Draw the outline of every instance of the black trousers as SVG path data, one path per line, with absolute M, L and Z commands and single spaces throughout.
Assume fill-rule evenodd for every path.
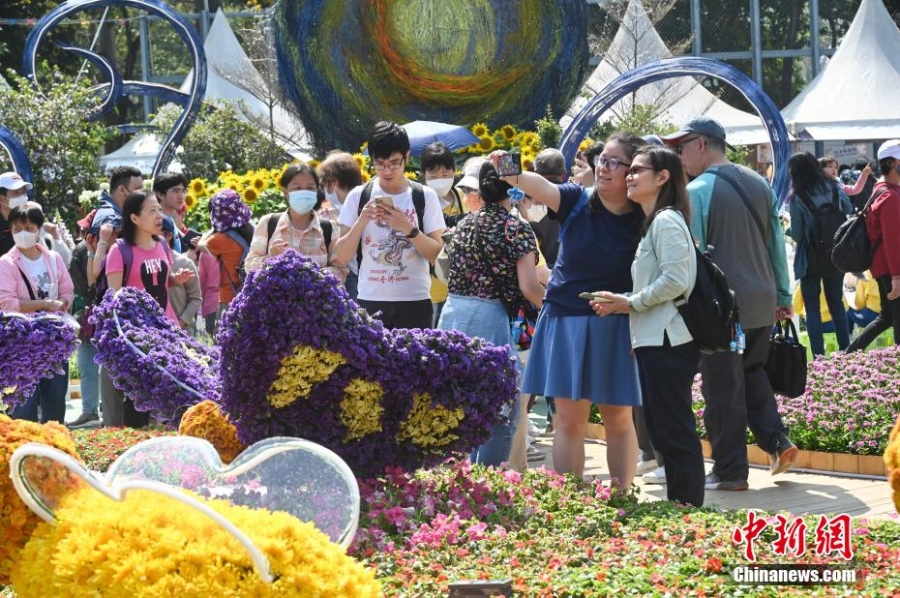
M 702 356 L 700 368 L 702 377 L 702 391 L 705 401 L 704 421 L 708 432 L 714 461 L 713 472 L 721 479 L 727 481 L 746 480 L 749 472 L 746 444 L 746 433 L 748 426 L 755 436 L 760 448 L 770 453 L 775 451 L 778 437 L 787 433 L 778 410 L 774 395 L 764 368 L 768 357 L 770 332 L 769 326 L 744 331 L 746 336 L 746 347 L 743 355 L 731 352 L 723 352 Z
M 663 455 L 665 464 L 667 484 L 667 495 L 669 500 L 699 506 L 703 505 L 705 486 L 705 471 L 700 440 L 696 428 L 696 420 L 692 409 L 691 386 L 698 369 L 700 354 L 693 342 L 671 347 L 667 339 L 662 347 L 640 347 L 635 349 L 641 386 L 645 419 L 653 448 Z
M 357 299 L 357 304 L 364 308 L 370 315 L 381 320 L 384 326 L 389 329 L 408 328 L 417 328 L 424 329 L 432 327 L 433 313 L 433 305 L 430 299 L 415 301 L 392 302 L 384 301 L 371 301 Z
M 856 339 L 851 343 L 846 351 L 851 352 L 865 349 L 879 336 L 893 326 L 894 345 L 900 345 L 900 298 L 888 301 L 887 296 L 891 289 L 891 275 L 884 275 L 877 278 L 882 311 L 876 319 L 869 323 Z

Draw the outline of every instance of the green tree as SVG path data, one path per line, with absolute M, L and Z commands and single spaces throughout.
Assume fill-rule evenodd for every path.
M 82 190 L 92 185 L 101 175 L 97 162 L 107 133 L 101 122 L 87 120 L 86 116 L 96 108 L 97 96 L 85 86 L 68 82 L 58 75 L 53 86 L 42 91 L 36 89 L 28 80 L 10 72 L 8 76 L 9 88 L 0 90 L 0 121 L 18 137 L 28 152 L 34 174 L 35 197 L 49 214 L 59 211 L 66 223 L 72 225 L 78 218 L 78 197 Z M 11 167 L 5 155 L 0 153 L 0 165 L 5 171 Z
M 232 103 L 204 103 L 204 108 L 182 143 L 183 150 L 177 155 L 187 176 L 215 180 L 221 171 L 232 170 L 241 172 L 262 167 L 271 168 L 282 165 L 287 157 L 284 150 L 261 133 L 256 126 L 242 118 L 240 110 Z M 166 137 L 181 113 L 181 107 L 171 104 L 163 107 L 151 122 L 160 139 Z

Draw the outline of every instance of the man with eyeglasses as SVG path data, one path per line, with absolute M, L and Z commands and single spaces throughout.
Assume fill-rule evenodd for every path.
M 747 490 L 748 465 L 745 440 L 747 426 L 752 430 L 760 447 L 770 455 L 772 476 L 793 467 L 799 450 L 789 440 L 764 368 L 767 362 L 770 330 L 774 321 L 793 317 L 791 297 L 783 234 L 778 217 L 776 197 L 768 182 L 750 169 L 731 163 L 726 156 L 726 132 L 715 119 L 701 116 L 688 121 L 678 132 L 664 137 L 664 141 L 679 153 L 686 172 L 695 178 L 688 186 L 691 198 L 693 236 L 701 248 L 712 247 L 711 256 L 727 277 L 740 309 L 740 322 L 747 339 L 744 353 L 724 352 L 701 356 L 702 391 L 706 404 L 704 418 L 712 446 L 714 466 L 706 478 L 706 490 Z
M 187 179 L 182 173 L 167 172 L 159 174 L 154 180 L 152 189 L 158 200 L 163 213 L 172 218 L 175 225 L 175 237 L 174 250 L 179 253 L 188 251 L 189 247 L 183 246 L 182 241 L 188 231 L 183 222 L 182 214 L 185 206 L 188 183 Z M 200 237 L 192 235 L 196 240 Z
M 339 218 L 342 233 L 336 245 L 337 259 L 343 262 L 359 259 L 358 304 L 374 316 L 377 312 L 386 328 L 428 328 L 432 326 L 433 309 L 430 294 L 431 277 L 428 264 L 436 259 L 442 247 L 441 236 L 446 227 L 437 195 L 434 190 L 410 181 L 405 177 L 404 168 L 410 152 L 410 144 L 406 130 L 395 122 L 381 121 L 369 133 L 368 150 L 377 177 L 368 183 L 355 188 L 348 194 Z M 416 195 L 422 205 L 417 207 Z

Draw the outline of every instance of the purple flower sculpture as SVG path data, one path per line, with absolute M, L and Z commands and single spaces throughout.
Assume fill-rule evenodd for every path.
M 96 362 L 108 369 L 113 384 L 134 402 L 136 410 L 150 413 L 157 421 L 177 426 L 181 416 L 187 408 L 206 399 L 218 400 L 219 390 L 215 367 L 218 361 L 218 348 L 205 345 L 187 334 L 168 319 L 155 299 L 143 290 L 131 287 L 125 287 L 114 293 L 108 293 L 94 312 L 91 321 L 95 327 L 94 342 L 97 348 Z
M 273 436 L 296 436 L 322 444 L 339 454 L 359 476 L 378 475 L 390 466 L 410 470 L 440 462 L 456 452 L 466 452 L 487 440 L 494 425 L 500 421 L 502 408 L 517 400 L 516 369 L 506 349 L 451 331 L 414 329 L 389 331 L 353 303 L 336 277 L 294 251 L 288 251 L 249 274 L 242 291 L 232 302 L 221 320 L 217 341 L 220 346 L 221 405 L 236 425 L 241 442 L 248 444 Z
M 6 405 L 10 410 L 23 403 L 31 396 L 41 379 L 63 373 L 63 365 L 75 350 L 78 340 L 77 324 L 71 317 L 45 313 L 30 314 L 8 313 L 0 312 L 0 402 Z
M 251 210 L 241 199 L 237 192 L 231 189 L 224 189 L 213 196 L 209 203 L 210 218 L 214 231 L 223 232 L 235 228 L 239 228 L 249 222 L 251 217 Z

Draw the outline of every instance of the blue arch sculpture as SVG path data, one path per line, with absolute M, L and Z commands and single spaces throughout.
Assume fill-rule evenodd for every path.
M 206 88 L 207 64 L 202 43 L 195 29 L 182 15 L 159 0 L 70 0 L 63 3 L 41 18 L 27 37 L 24 58 L 24 73 L 38 86 L 35 74 L 37 49 L 47 32 L 75 13 L 90 9 L 121 6 L 141 9 L 157 16 L 172 26 L 190 51 L 193 61 L 193 74 L 190 94 L 156 84 L 138 81 L 125 81 L 111 63 L 103 57 L 87 49 L 61 44 L 62 49 L 74 52 L 90 62 L 104 73 L 107 82 L 94 88 L 99 92 L 106 90 L 100 106 L 90 117 L 97 118 L 111 111 L 123 95 L 151 95 L 178 101 L 184 109 L 161 148 L 152 172 L 153 177 L 167 168 L 175 155 L 175 150 L 184 138 L 199 113 Z
M 34 180 L 32 167 L 26 150 L 24 146 L 14 133 L 4 126 L 0 125 L 0 146 L 6 153 L 11 161 L 13 170 L 19 174 L 26 181 L 32 182 Z M 28 192 L 29 197 L 33 197 L 33 189 Z
M 667 78 L 699 75 L 716 77 L 732 85 L 748 100 L 762 120 L 770 138 L 773 148 L 773 164 L 774 176 L 772 184 L 780 205 L 788 198 L 790 183 L 787 165 L 791 150 L 787 129 L 778 109 L 761 87 L 741 71 L 725 63 L 711 59 L 695 57 L 679 57 L 651 62 L 619 76 L 596 95 L 578 114 L 563 134 L 560 143 L 560 149 L 565 157 L 567 165 L 571 167 L 579 144 L 586 136 L 589 130 L 604 112 L 626 95 L 646 84 Z

